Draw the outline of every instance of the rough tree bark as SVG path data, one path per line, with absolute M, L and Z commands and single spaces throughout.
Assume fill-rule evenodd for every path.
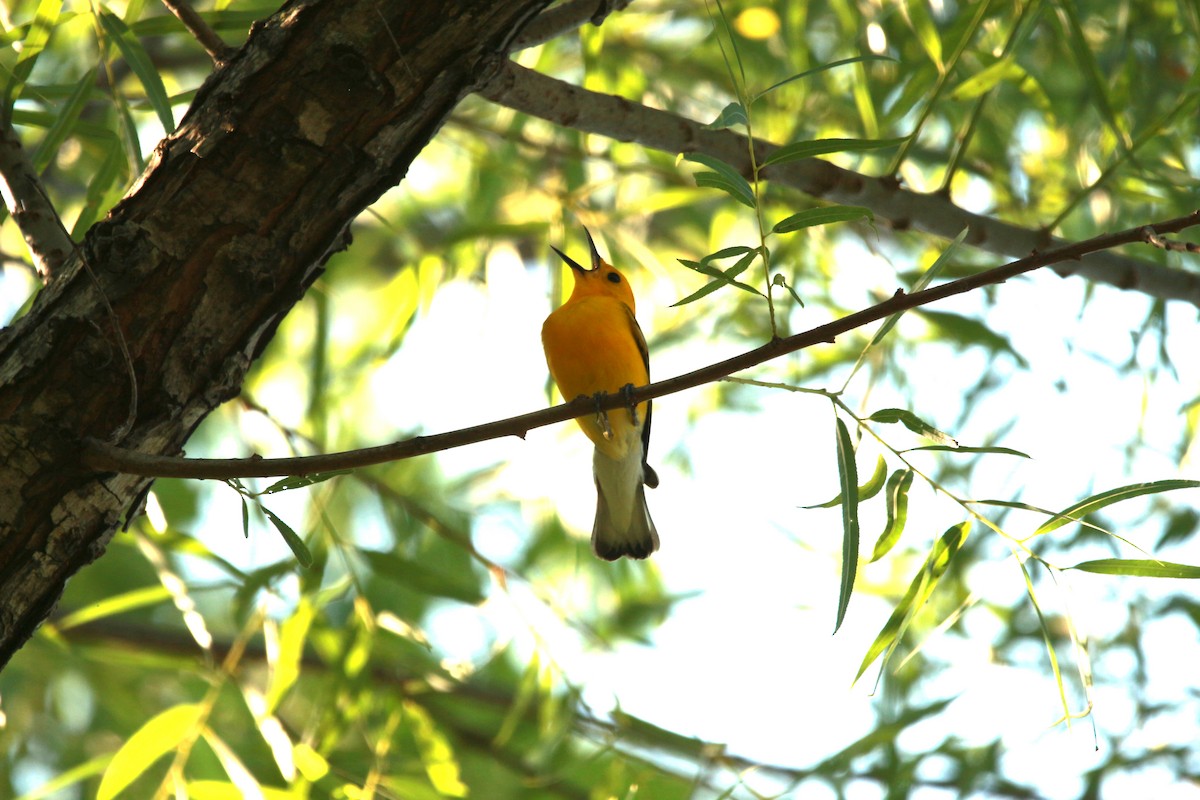
M 70 576 L 100 555 L 125 516 L 136 510 L 151 481 L 133 476 L 89 473 L 79 465 L 80 440 L 89 435 L 149 453 L 179 453 L 190 433 L 211 410 L 238 392 L 249 366 L 265 347 L 280 321 L 320 273 L 326 258 L 348 242 L 347 227 L 359 212 L 397 182 L 461 98 L 497 72 L 512 39 L 549 0 L 447 0 L 443 2 L 380 0 L 300 0 L 253 29 L 245 46 L 203 86 L 178 128 L 159 144 L 146 173 L 108 217 L 90 230 L 81 246 L 21 320 L 0 332 L 0 668 L 48 616 Z

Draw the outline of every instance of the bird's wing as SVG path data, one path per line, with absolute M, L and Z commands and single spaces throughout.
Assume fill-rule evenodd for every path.
M 643 453 L 643 468 L 646 484 L 653 488 L 657 486 L 658 480 L 656 473 L 648 464 L 648 449 L 651 429 L 652 411 L 652 401 L 646 401 L 645 421 L 642 431 Z M 643 333 L 637 321 L 633 312 L 629 307 L 622 304 L 626 313 L 630 331 L 636 343 L 646 369 L 647 381 L 649 383 L 649 351 Z

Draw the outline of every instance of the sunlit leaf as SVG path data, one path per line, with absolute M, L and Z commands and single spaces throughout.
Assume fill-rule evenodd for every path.
M 925 563 L 913 580 L 865 655 L 854 680 L 858 680 L 876 659 L 883 655 L 885 665 L 899 643 L 912 619 L 924 606 L 967 537 L 970 529 L 970 520 L 949 528 L 936 542 Z
M 181 704 L 172 707 L 151 718 L 124 743 L 114 755 L 103 775 L 97 794 L 98 800 L 113 800 L 130 784 L 139 777 L 159 758 L 174 750 L 198 725 L 204 714 L 204 707 L 199 704 Z
M 927 445 L 907 449 L 903 452 L 930 451 L 935 451 L 971 454 L 993 454 L 1008 455 L 1026 458 L 1032 458 L 1027 454 L 1011 448 L 995 446 L 936 445 Z
M 957 443 L 953 438 L 924 421 L 911 411 L 895 408 L 879 409 L 869 416 L 869 420 L 882 423 L 900 423 L 913 432 L 942 443 L 952 449 L 957 448 Z
M 1148 559 L 1102 559 L 1083 562 L 1068 568 L 1081 571 L 1099 574 L 1159 578 L 1186 579 L 1200 579 L 1200 566 L 1196 566 Z
M 1059 512 L 1054 518 L 1042 524 L 1033 534 L 1038 535 L 1048 533 L 1064 525 L 1080 520 L 1084 517 L 1110 505 L 1139 497 L 1163 492 L 1200 487 L 1200 481 L 1176 479 L 1129 485 L 1093 495 Z
M 888 480 L 885 494 L 887 511 L 887 522 L 883 532 L 877 541 L 870 562 L 877 561 L 889 552 L 899 540 L 906 523 L 907 515 L 908 494 L 914 478 L 914 472 L 909 469 L 899 469 L 894 471 Z
M 882 489 L 887 476 L 885 459 L 879 455 L 873 474 L 865 483 L 858 487 L 857 491 L 859 502 L 872 498 Z M 842 504 L 844 495 L 840 493 L 830 500 L 820 504 L 800 506 L 805 509 L 826 508 L 832 508 Z

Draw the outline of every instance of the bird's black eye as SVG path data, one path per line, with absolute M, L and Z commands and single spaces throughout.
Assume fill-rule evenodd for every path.
M 621 282 L 621 276 L 615 272 L 611 272 L 606 275 L 608 281 L 617 284 Z

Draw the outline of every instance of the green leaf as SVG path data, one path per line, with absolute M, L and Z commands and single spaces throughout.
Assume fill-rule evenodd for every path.
M 249 539 L 249 508 L 247 500 L 244 496 L 240 496 L 242 507 L 242 521 L 244 537 L 245 539 Z
M 5 109 L 11 109 L 12 105 L 21 95 L 28 79 L 40 55 L 44 50 L 58 22 L 63 4 L 61 0 L 39 0 L 33 20 L 21 41 L 20 54 L 13 69 L 5 93 Z
M 853 206 L 834 206 L 809 209 L 794 214 L 776 223 L 771 230 L 776 233 L 787 233 L 809 227 L 824 225 L 839 222 L 851 221 L 864 218 L 874 221 L 874 213 L 865 207 Z
M 311 601 L 305 596 L 297 606 L 296 610 L 281 624 L 278 647 L 269 651 L 273 656 L 270 665 L 269 681 L 266 696 L 266 714 L 273 714 L 281 701 L 300 676 L 304 645 L 315 616 L 315 610 Z
M 950 99 L 958 101 L 963 101 L 975 99 L 985 94 L 1003 82 L 1020 83 L 1028 76 L 1027 72 L 1018 64 L 1012 60 L 1012 56 L 1008 56 L 975 74 L 958 85 L 949 95 Z
M 866 654 L 855 677 L 855 683 L 879 656 L 883 653 L 885 666 L 911 621 L 928 600 L 940 579 L 947 569 L 969 534 L 971 522 L 967 520 L 947 530 L 934 545 L 924 565 L 914 578 L 904 596 L 895 608 Z
M 1196 566 L 1148 559 L 1103 559 L 1083 562 L 1067 568 L 1098 574 L 1179 579 L 1200 579 L 1200 566 Z
M 883 457 L 879 455 L 875 469 L 870 479 L 857 489 L 859 502 L 872 498 L 883 488 L 886 477 L 886 463 Z M 832 508 L 842 504 L 844 494 L 840 493 L 831 500 L 819 504 L 800 507 L 804 509 Z
M 1176 490 L 1200 487 L 1200 481 L 1176 479 L 1134 484 L 1100 493 L 1087 498 L 1061 511 L 1052 519 L 1044 523 L 1034 532 L 1035 536 L 1047 533 L 1072 522 L 1078 521 L 1090 514 L 1110 505 L 1127 500 L 1147 495 Z
M 718 159 L 701 153 L 685 154 L 684 159 L 708 167 L 713 172 L 697 172 L 694 177 L 698 186 L 721 189 L 752 209 L 758 205 L 753 190 L 748 181 L 732 166 Z
M 161 584 L 143 587 L 105 598 L 97 603 L 91 603 L 59 620 L 56 624 L 57 629 L 64 630 L 110 616 L 166 602 L 171 599 L 171 593 Z
M 158 72 L 138 39 L 120 19 L 109 12 L 101 10 L 99 20 L 107 35 L 117 46 L 129 67 L 141 83 L 151 106 L 157 115 L 165 131 L 170 134 L 175 128 L 169 98 Z
M 722 270 L 707 263 L 712 259 L 723 257 L 721 253 L 732 255 L 734 250 L 743 250 L 743 248 L 730 248 L 706 257 L 700 262 L 683 259 L 677 259 L 683 266 L 716 279 L 690 295 L 674 303 L 671 307 L 676 307 L 693 302 L 725 286 L 733 286 L 742 290 L 762 297 L 763 293 L 748 284 L 733 279 L 748 268 L 761 251 L 761 248 L 744 248 L 745 253 L 740 260 L 726 270 Z
M 884 530 L 877 541 L 870 561 L 875 562 L 891 550 L 899 539 L 906 524 L 908 497 L 915 473 L 909 469 L 898 469 L 889 477 L 885 495 L 887 507 L 887 522 Z
M 952 449 L 957 448 L 958 444 L 952 437 L 930 425 L 911 412 L 903 409 L 888 408 L 878 410 L 867 418 L 871 421 L 890 424 L 899 422 L 913 432 L 942 443 Z
M 156 760 L 175 749 L 199 724 L 204 715 L 204 707 L 199 704 L 180 704 L 165 710 L 149 720 L 125 742 L 113 757 L 103 775 L 97 795 L 97 800 L 112 800 L 148 769 Z
M 782 145 L 771 152 L 761 165 L 763 167 L 788 163 L 825 154 L 843 152 L 861 152 L 898 146 L 906 141 L 906 137 L 886 139 L 852 139 L 840 138 L 822 139 L 798 142 Z
M 420 562 L 403 558 L 393 553 L 362 549 L 358 552 L 365 558 L 379 577 L 399 583 L 419 592 L 453 599 L 473 605 L 483 602 L 485 596 L 474 573 L 470 572 L 448 572 L 440 569 L 430 561 Z
M 995 446 L 927 445 L 908 449 L 902 452 L 929 451 L 939 451 L 961 453 L 985 453 L 1009 455 L 1026 458 L 1032 458 L 1027 454 L 1010 448 Z
M 724 129 L 729 128 L 735 125 L 748 125 L 748 117 L 745 109 L 739 102 L 732 102 L 726 106 L 715 120 L 705 126 L 707 129 Z
M 351 474 L 352 470 L 345 469 L 300 476 L 292 476 L 284 478 L 258 493 L 260 495 L 266 495 L 302 488 L 320 483 L 341 475 Z
M 752 101 L 756 101 L 771 92 L 792 82 L 842 66 L 869 61 L 896 61 L 896 59 L 887 56 L 877 55 L 863 55 L 824 64 L 788 77 L 768 87 L 755 95 Z
M 260 504 L 260 508 L 281 535 L 295 556 L 301 566 L 307 568 L 313 565 L 313 557 L 307 546 L 299 535 L 274 513 Z
M 840 591 L 834 633 L 840 628 L 849 604 L 856 576 L 859 547 L 859 528 L 857 472 L 852 440 L 843 419 L 836 417 L 838 471 L 842 494 L 845 499 L 842 505 L 843 539 Z
M 32 162 L 36 172 L 42 173 L 54 159 L 63 143 L 74 131 L 80 115 L 95 86 L 98 71 L 94 68 L 84 74 L 76 84 L 60 110 L 32 158 Z

